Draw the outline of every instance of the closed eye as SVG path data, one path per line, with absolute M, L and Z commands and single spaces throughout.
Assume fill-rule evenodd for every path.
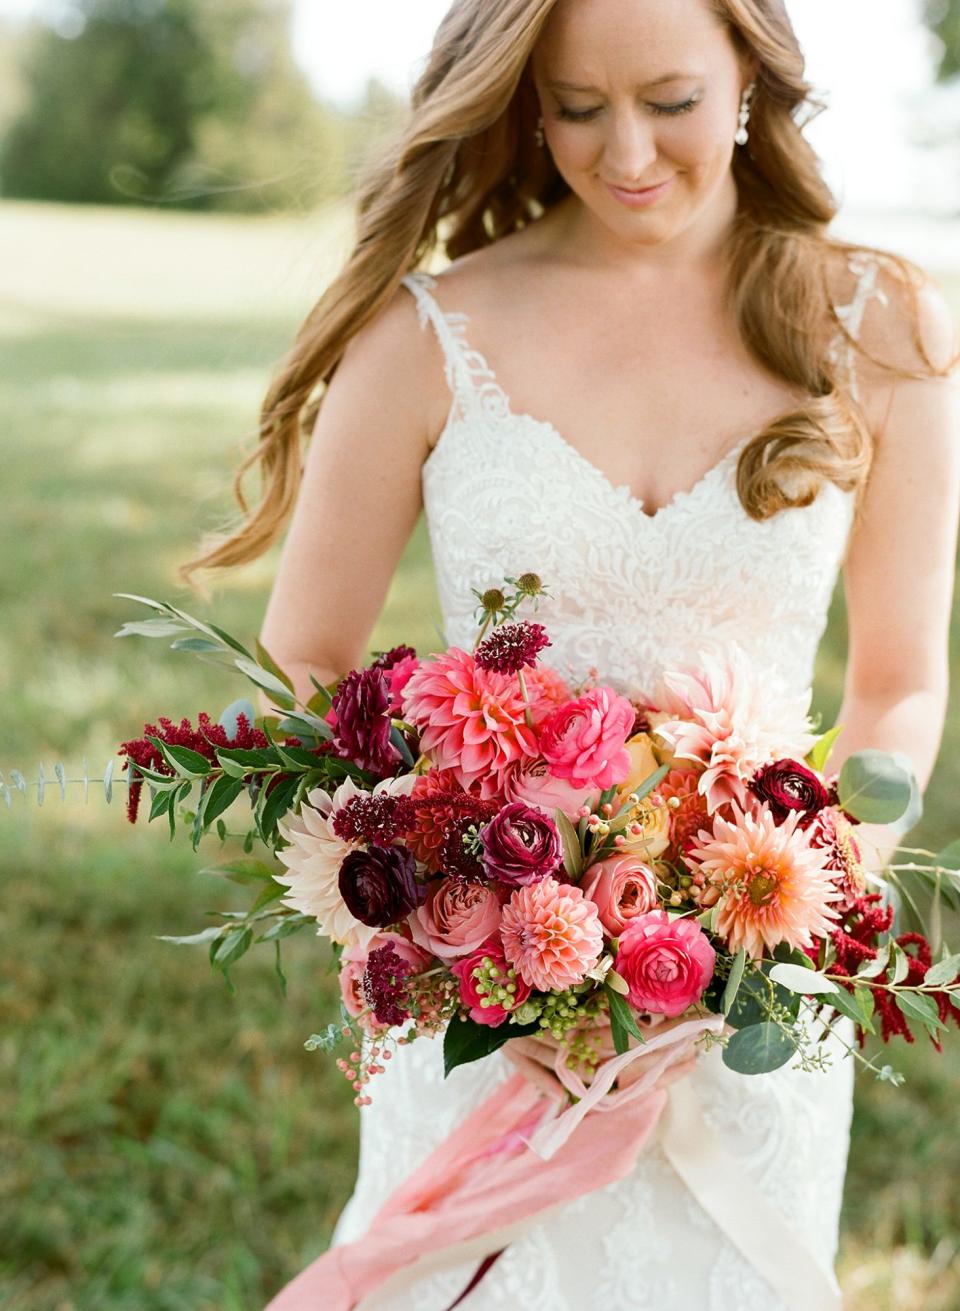
M 655 103 L 649 103 L 647 107 L 653 114 L 671 116 L 678 115 L 691 111 L 699 102 L 699 97 L 692 97 L 684 101 L 666 105 Z M 583 110 L 575 110 L 560 106 L 557 112 L 557 116 L 564 121 L 577 122 L 588 122 L 601 112 L 600 107 Z

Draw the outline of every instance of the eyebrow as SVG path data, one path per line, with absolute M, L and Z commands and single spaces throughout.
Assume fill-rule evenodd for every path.
M 670 82 L 694 79 L 700 75 L 686 72 L 675 71 L 664 75 L 648 83 L 644 84 L 645 88 L 652 88 Z M 591 92 L 601 92 L 600 87 L 581 85 L 557 79 L 547 81 L 546 85 L 551 88 L 574 92 L 578 91 Z

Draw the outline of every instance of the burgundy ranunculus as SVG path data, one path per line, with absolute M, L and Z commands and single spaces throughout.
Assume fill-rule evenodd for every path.
M 512 802 L 501 809 L 480 832 L 483 865 L 488 875 L 510 886 L 524 886 L 540 880 L 554 872 L 561 863 L 562 853 L 560 838 L 555 822 L 541 811 L 522 802 Z
M 341 863 L 338 880 L 340 895 L 353 916 L 366 926 L 382 928 L 401 921 L 421 903 L 424 890 L 415 877 L 416 862 L 412 852 L 401 846 L 376 847 L 351 851 Z
M 352 671 L 345 676 L 332 700 L 332 709 L 336 716 L 336 743 L 342 754 L 363 768 L 382 777 L 394 773 L 401 755 L 391 743 L 390 700 L 387 676 L 383 669 L 373 667 Z
M 777 823 L 783 822 L 792 811 L 800 812 L 799 827 L 806 827 L 823 807 L 830 803 L 830 795 L 824 784 L 809 767 L 793 759 L 785 758 L 776 761 L 760 769 L 747 786 L 762 801 L 769 806 Z

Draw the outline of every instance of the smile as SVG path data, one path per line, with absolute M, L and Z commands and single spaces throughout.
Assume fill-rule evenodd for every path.
M 673 179 L 669 178 L 654 186 L 637 189 L 630 189 L 619 187 L 609 183 L 604 183 L 613 198 L 630 208 L 643 208 L 656 202 L 669 188 Z

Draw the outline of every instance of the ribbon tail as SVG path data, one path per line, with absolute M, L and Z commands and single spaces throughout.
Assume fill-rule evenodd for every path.
M 552 1103 L 519 1073 L 497 1088 L 427 1159 L 419 1169 L 391 1195 L 360 1240 L 333 1248 L 305 1269 L 270 1302 L 266 1311 L 374 1311 L 385 1299 L 407 1291 L 428 1274 L 472 1260 L 483 1261 L 523 1235 L 536 1222 L 580 1196 L 626 1177 L 666 1107 L 666 1092 L 659 1089 L 633 1101 L 616 1115 L 586 1118 L 548 1162 L 528 1150 L 526 1139 L 538 1120 L 552 1112 Z
M 685 1078 L 668 1087 L 668 1106 L 660 1143 L 666 1158 L 706 1212 L 792 1311 L 842 1311 L 842 1295 L 833 1272 L 826 1270 L 776 1207 L 764 1196 L 738 1160 L 726 1148 L 707 1123 L 695 1093 Z

